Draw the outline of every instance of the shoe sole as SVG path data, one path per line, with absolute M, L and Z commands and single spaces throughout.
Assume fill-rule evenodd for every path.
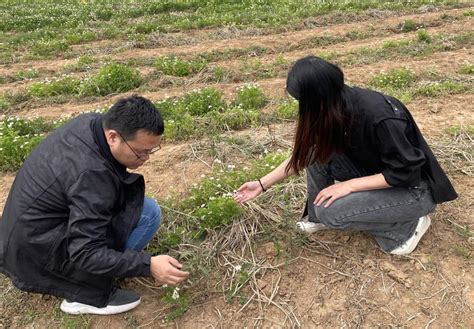
M 98 308 L 93 306 L 75 302 L 70 303 L 64 300 L 63 301 L 60 306 L 61 310 L 66 313 L 75 315 L 84 314 L 107 315 L 117 314 L 121 313 L 126 312 L 138 306 L 141 302 L 141 298 L 134 302 L 122 305 L 112 306 L 109 305 L 103 308 Z

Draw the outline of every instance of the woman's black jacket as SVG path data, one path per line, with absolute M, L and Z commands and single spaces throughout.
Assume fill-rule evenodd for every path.
M 346 87 L 346 97 L 352 121 L 351 126 L 351 134 L 350 149 L 344 153 L 359 167 L 363 169 L 369 175 L 381 173 L 389 185 L 399 187 L 417 187 L 422 180 L 426 180 L 430 186 L 435 203 L 440 203 L 454 199 L 458 196 L 451 183 L 421 133 L 408 109 L 397 99 L 374 91 L 355 87 Z
M 112 156 L 105 140 L 100 114 L 84 114 L 52 133 L 32 152 L 18 172 L 8 197 L 0 224 L 0 271 L 11 278 L 15 286 L 23 290 L 54 295 L 74 301 L 102 307 L 107 304 L 113 277 L 150 276 L 150 255 L 144 252 L 123 251 L 126 239 L 138 221 L 142 210 L 144 198 L 144 180 L 141 175 L 128 173 Z

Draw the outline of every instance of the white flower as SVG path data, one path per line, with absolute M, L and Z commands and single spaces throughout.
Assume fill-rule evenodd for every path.
M 213 161 L 216 163 L 222 163 L 222 161 L 217 158 Z
M 240 271 L 241 269 L 241 265 L 238 265 L 233 268 L 237 271 Z
M 179 293 L 178 293 L 180 289 L 177 287 L 173 290 L 172 299 L 174 299 L 175 300 L 179 298 Z

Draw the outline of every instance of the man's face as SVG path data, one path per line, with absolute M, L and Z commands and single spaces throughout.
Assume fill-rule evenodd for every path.
M 147 131 L 142 129 L 137 131 L 134 137 L 129 139 L 125 140 L 118 131 L 110 129 L 105 131 L 106 138 L 113 156 L 121 164 L 130 169 L 136 169 L 144 164 L 149 158 L 151 153 L 153 153 L 160 148 L 161 140 L 161 136 L 152 134 Z

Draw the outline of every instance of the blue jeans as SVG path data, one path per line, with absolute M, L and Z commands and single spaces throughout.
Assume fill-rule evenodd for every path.
M 430 189 L 425 181 L 421 182 L 419 186 L 411 188 L 393 187 L 384 189 L 359 192 L 352 193 L 334 202 L 330 207 L 326 208 L 322 205 L 318 207 L 313 204 L 316 196 L 320 191 L 337 181 L 344 181 L 354 178 L 368 176 L 365 172 L 354 164 L 347 156 L 340 155 L 334 157 L 326 166 L 312 165 L 307 168 L 308 196 L 308 209 L 309 220 L 313 222 L 319 222 L 333 229 L 365 231 L 372 234 L 381 248 L 388 252 L 399 246 L 412 236 L 417 225 L 419 217 L 426 215 L 434 209 L 435 205 Z
M 155 233 L 160 226 L 161 218 L 161 210 L 159 206 L 155 200 L 147 197 L 144 198 L 144 204 L 141 216 L 137 225 L 130 234 L 126 244 L 126 249 L 137 251 L 137 252 L 142 251 L 152 238 Z

